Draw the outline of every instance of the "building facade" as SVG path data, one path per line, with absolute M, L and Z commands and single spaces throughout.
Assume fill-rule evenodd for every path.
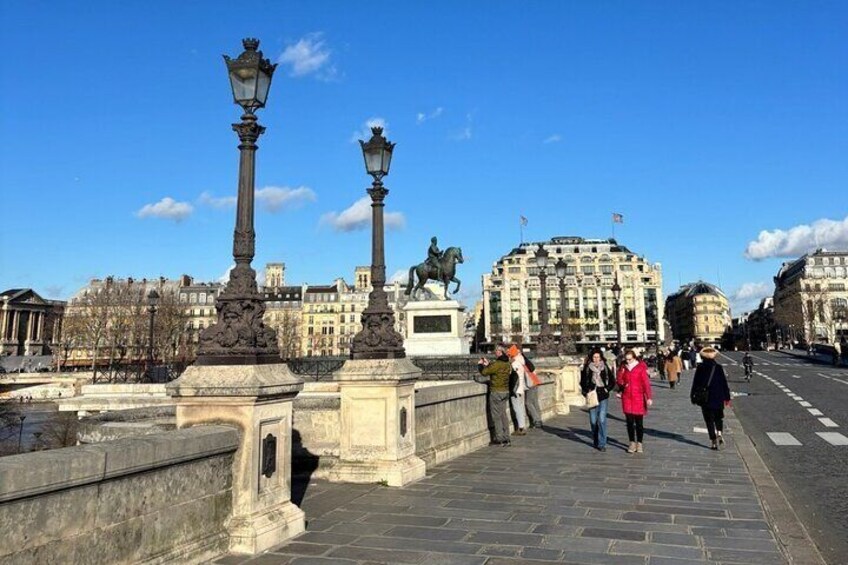
M 775 278 L 774 307 L 774 321 L 784 334 L 789 336 L 789 340 L 806 343 L 835 343 L 848 338 L 848 251 L 833 252 L 820 249 L 793 261 L 784 263 Z
M 561 333 L 560 306 L 565 303 L 565 326 L 580 345 L 589 346 L 617 342 L 617 327 L 612 288 L 616 279 L 622 289 L 620 307 L 622 341 L 626 344 L 645 344 L 663 340 L 663 304 L 659 299 L 662 287 L 662 272 L 660 263 L 650 263 L 613 239 L 586 239 L 579 237 L 557 237 L 541 243 L 549 254 L 547 273 L 548 322 L 555 334 Z M 483 275 L 483 313 L 486 341 L 490 343 L 503 342 L 527 343 L 535 340 L 540 330 L 540 304 L 541 290 L 535 256 L 539 243 L 523 243 L 495 262 L 491 272 Z M 565 295 L 561 296 L 554 265 L 561 259 L 565 262 Z
M 47 355 L 52 354 L 60 335 L 62 320 L 66 303 L 61 301 L 46 300 L 31 288 L 5 290 L 0 296 L 0 348 L 0 353 L 5 356 L 32 356 Z
M 721 346 L 727 329 L 732 327 L 729 300 L 717 286 L 701 281 L 682 286 L 677 292 L 668 296 L 665 303 L 666 316 L 671 326 L 674 339 L 683 344 L 694 343 L 701 345 Z

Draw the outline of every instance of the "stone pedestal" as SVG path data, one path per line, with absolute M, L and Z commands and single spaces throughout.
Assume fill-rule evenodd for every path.
M 231 425 L 240 431 L 239 445 L 233 464 L 233 512 L 227 523 L 231 553 L 256 554 L 275 546 L 305 531 L 305 519 L 303 511 L 291 502 L 291 465 L 292 401 L 302 388 L 302 381 L 293 376 L 285 364 L 261 365 L 224 365 L 190 366 L 177 381 L 167 384 L 167 389 L 177 402 L 177 426 L 181 428 L 204 424 L 220 424 Z
M 572 406 L 584 406 L 584 401 L 579 387 L 580 375 L 580 360 L 575 357 L 547 357 L 534 360 L 537 374 L 547 374 L 554 378 L 556 394 L 556 414 L 565 415 L 569 414 Z
M 424 477 L 426 469 L 425 462 L 416 456 L 415 403 L 415 382 L 422 372 L 407 359 L 387 360 L 350 360 L 336 373 L 341 395 L 340 455 L 338 464 L 330 472 L 330 479 L 339 482 L 364 483 L 384 482 L 390 486 L 403 486 Z
M 439 355 L 463 355 L 469 353 L 468 345 L 463 337 L 463 317 L 464 307 L 458 302 L 454 300 L 409 301 L 403 308 L 406 315 L 406 337 L 404 344 L 407 355 L 412 356 Z

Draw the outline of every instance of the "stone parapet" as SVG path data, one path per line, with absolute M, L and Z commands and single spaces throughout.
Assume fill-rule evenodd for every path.
M 239 441 L 237 431 L 227 426 L 208 426 L 201 428 L 173 431 L 148 436 L 0 458 L 0 529 L 3 533 L 0 558 L 3 563 L 197 563 L 209 560 L 227 549 L 226 522 L 232 507 L 232 460 Z

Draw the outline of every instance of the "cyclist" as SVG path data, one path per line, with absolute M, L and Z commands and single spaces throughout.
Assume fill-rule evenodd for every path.
M 746 380 L 750 381 L 752 373 L 753 367 L 753 358 L 747 350 L 742 361 L 744 366 L 745 376 Z

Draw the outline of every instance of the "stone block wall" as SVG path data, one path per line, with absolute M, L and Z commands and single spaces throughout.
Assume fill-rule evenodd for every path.
M 341 401 L 339 392 L 304 392 L 295 398 L 293 406 L 292 445 L 292 466 L 294 475 L 304 474 L 325 477 L 327 471 L 338 462 L 340 450 L 340 423 Z
M 486 386 L 473 382 L 455 382 L 451 383 L 422 383 L 430 386 L 421 386 L 416 389 L 415 407 L 416 429 L 416 455 L 425 461 L 429 467 L 473 451 L 488 444 L 490 440 L 486 411 Z
M 191 428 L 96 444 L 11 456 L 0 459 L 0 564 L 58 563 L 114 564 L 127 563 L 204 562 L 228 550 L 228 537 L 224 525 L 232 510 L 232 477 L 233 455 L 237 447 L 238 431 L 224 426 L 199 426 Z

